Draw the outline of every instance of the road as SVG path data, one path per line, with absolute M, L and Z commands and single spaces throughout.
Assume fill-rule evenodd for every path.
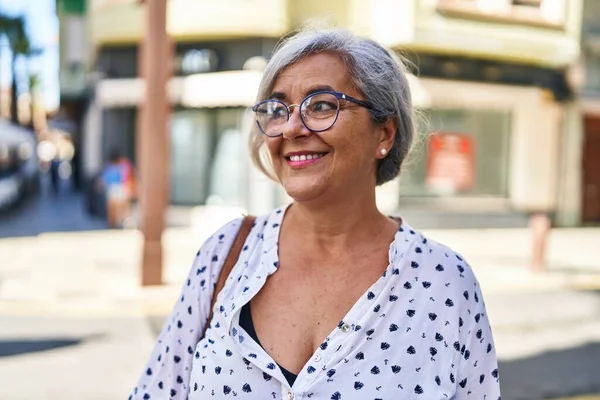
M 86 213 L 84 199 L 80 194 L 74 193 L 67 182 L 63 180 L 60 191 L 56 196 L 51 192 L 47 177 L 42 175 L 39 194 L 28 199 L 13 209 L 3 211 L 0 215 L 0 238 L 20 236 L 34 236 L 48 232 L 68 232 L 106 229 L 106 224 L 103 220 L 91 217 Z

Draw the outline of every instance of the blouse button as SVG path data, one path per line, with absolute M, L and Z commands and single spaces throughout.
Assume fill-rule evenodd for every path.
M 346 333 L 350 331 L 350 325 L 346 323 L 344 324 L 343 324 L 341 328 L 344 333 Z
M 292 391 L 290 389 L 287 394 L 287 398 L 288 400 L 292 400 L 294 396 Z
M 321 354 L 317 353 L 314 357 L 313 359 L 316 363 L 317 362 L 321 361 L 322 357 Z

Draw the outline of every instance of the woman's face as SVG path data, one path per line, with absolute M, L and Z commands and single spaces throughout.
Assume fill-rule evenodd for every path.
M 378 159 L 382 159 L 381 148 L 389 151 L 392 146 L 395 133 L 393 122 L 378 127 L 373 123 L 368 109 L 345 100 L 340 100 L 340 110 L 338 118 L 334 125 L 324 132 L 313 133 L 304 126 L 300 118 L 299 107 L 292 107 L 289 121 L 284 126 L 283 135 L 274 138 L 265 137 L 266 145 L 271 156 L 275 173 L 289 196 L 296 201 L 308 201 L 326 197 L 341 198 L 368 190 L 374 190 L 376 182 L 375 171 Z M 346 67 L 335 55 L 322 53 L 307 57 L 282 71 L 275 82 L 270 97 L 279 99 L 288 105 L 301 103 L 306 96 L 318 90 L 338 91 L 363 101 L 370 101 L 354 88 Z M 300 162 L 292 160 L 292 156 L 311 155 L 312 159 Z

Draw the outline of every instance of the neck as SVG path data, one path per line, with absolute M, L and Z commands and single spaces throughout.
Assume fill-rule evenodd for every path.
M 332 249 L 349 246 L 379 237 L 384 232 L 389 230 L 395 223 L 383 215 L 376 207 L 375 190 L 367 190 L 351 195 L 345 194 L 334 200 L 318 201 L 294 202 L 289 211 L 289 225 L 293 231 L 300 230 L 304 243 L 311 247 Z

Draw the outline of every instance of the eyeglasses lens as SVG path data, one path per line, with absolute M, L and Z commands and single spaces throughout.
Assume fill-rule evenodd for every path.
M 304 123 L 307 128 L 312 131 L 319 132 L 329 129 L 335 122 L 339 109 L 339 101 L 335 95 L 326 93 L 312 95 L 306 98 L 302 103 L 300 107 L 301 116 Z M 265 135 L 273 137 L 278 136 L 284 131 L 284 126 L 287 122 L 289 118 L 288 110 L 286 106 L 278 100 L 269 100 L 260 104 L 255 110 L 257 121 L 260 128 Z

